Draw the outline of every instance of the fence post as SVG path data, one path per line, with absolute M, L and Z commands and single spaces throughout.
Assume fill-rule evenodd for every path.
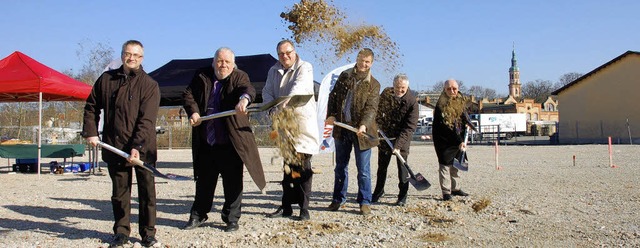
M 629 119 L 629 118 L 626 119 L 626 123 L 628 131 L 630 145 L 634 145 L 633 144 L 630 128 Z
M 172 126 L 170 126 L 168 127 L 169 131 L 169 145 L 168 149 L 171 150 L 172 148 Z

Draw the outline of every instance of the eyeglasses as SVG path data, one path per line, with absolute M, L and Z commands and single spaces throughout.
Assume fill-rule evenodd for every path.
M 444 89 L 446 90 L 457 91 L 458 89 L 459 88 L 452 87 L 448 87 Z
M 286 56 L 288 56 L 292 54 L 295 50 L 289 50 L 291 51 L 282 52 L 278 52 L 278 56 L 288 55 Z
M 138 59 L 143 57 L 143 55 L 139 54 L 133 54 L 128 52 L 124 52 L 123 55 L 126 58 L 131 58 Z

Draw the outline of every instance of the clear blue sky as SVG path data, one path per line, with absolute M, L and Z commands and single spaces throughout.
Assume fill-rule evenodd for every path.
M 418 0 L 394 1 L 336 0 L 332 3 L 344 11 L 352 22 L 383 26 L 390 37 L 395 40 L 404 56 L 401 71 L 407 73 L 414 89 L 423 90 L 437 82 L 451 77 L 464 81 L 466 86 L 477 85 L 494 89 L 499 93 L 506 94 L 512 47 L 514 43 L 523 84 L 538 79 L 556 82 L 561 75 L 571 72 L 585 73 L 629 50 L 640 51 L 640 19 L 638 15 L 640 0 L 494 1 L 436 1 Z M 4 57 L 17 50 L 22 52 L 57 70 L 80 70 L 82 63 L 76 55 L 78 44 L 88 41 L 111 45 L 118 56 L 122 42 L 129 39 L 139 39 L 145 46 L 144 68 L 149 72 L 174 59 L 210 57 L 219 46 L 229 46 L 239 55 L 269 53 L 276 57 L 274 46 L 279 40 L 290 36 L 279 14 L 297 1 L 256 0 L 248 1 L 58 1 L 5 1 L 0 10 L 0 56 Z M 300 56 L 318 67 L 309 51 L 298 49 Z M 391 75 L 377 74 L 383 86 L 390 86 Z M 321 81 L 323 71 L 315 70 L 315 80 Z M 374 74 L 383 70 L 374 64 Z

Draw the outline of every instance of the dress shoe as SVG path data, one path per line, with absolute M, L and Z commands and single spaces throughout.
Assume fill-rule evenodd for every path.
M 365 216 L 369 215 L 371 214 L 371 210 L 370 205 L 361 205 L 360 208 L 360 213 Z
M 310 219 L 310 215 L 308 210 L 304 209 L 301 209 L 300 214 L 299 216 L 293 217 L 294 220 L 301 221 L 308 220 Z
M 148 236 L 142 239 L 141 245 L 144 247 L 152 247 L 157 243 L 158 243 L 154 236 Z
M 371 202 L 375 203 L 379 201 L 379 200 L 385 193 L 386 192 L 382 191 L 378 193 L 374 193 L 372 196 L 372 198 Z
M 443 201 L 450 201 L 452 198 L 451 194 L 443 194 Z
M 239 228 L 239 224 L 238 226 L 237 222 L 229 222 L 224 230 L 226 232 L 233 232 L 238 230 Z
M 463 190 L 460 190 L 456 191 L 452 191 L 452 195 L 457 196 L 469 196 L 469 194 L 462 191 Z
M 201 218 L 195 217 L 193 217 L 189 219 L 189 220 L 185 227 L 182 229 L 186 230 L 190 230 L 198 227 L 204 223 L 208 218 L 208 217 Z
M 332 202 L 327 208 L 328 211 L 336 211 L 340 209 L 343 205 L 343 204 L 335 202 Z
M 115 233 L 114 239 L 112 245 L 112 247 L 121 247 L 128 243 L 128 238 L 130 238 L 126 235 L 121 233 L 117 233 L 116 235 Z
M 404 206 L 406 205 L 406 201 L 404 200 L 399 200 L 394 204 L 397 206 Z
M 271 218 L 287 217 L 291 217 L 292 215 L 292 209 L 290 208 L 286 209 L 282 207 L 280 207 L 274 212 L 266 215 L 266 217 Z

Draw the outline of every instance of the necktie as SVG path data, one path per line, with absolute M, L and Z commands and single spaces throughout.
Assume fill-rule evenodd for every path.
M 212 91 L 210 95 L 207 107 L 207 115 L 213 114 L 218 112 L 219 104 L 220 83 L 216 80 L 213 84 Z M 207 143 L 210 145 L 216 144 L 215 118 L 206 122 L 206 133 Z

